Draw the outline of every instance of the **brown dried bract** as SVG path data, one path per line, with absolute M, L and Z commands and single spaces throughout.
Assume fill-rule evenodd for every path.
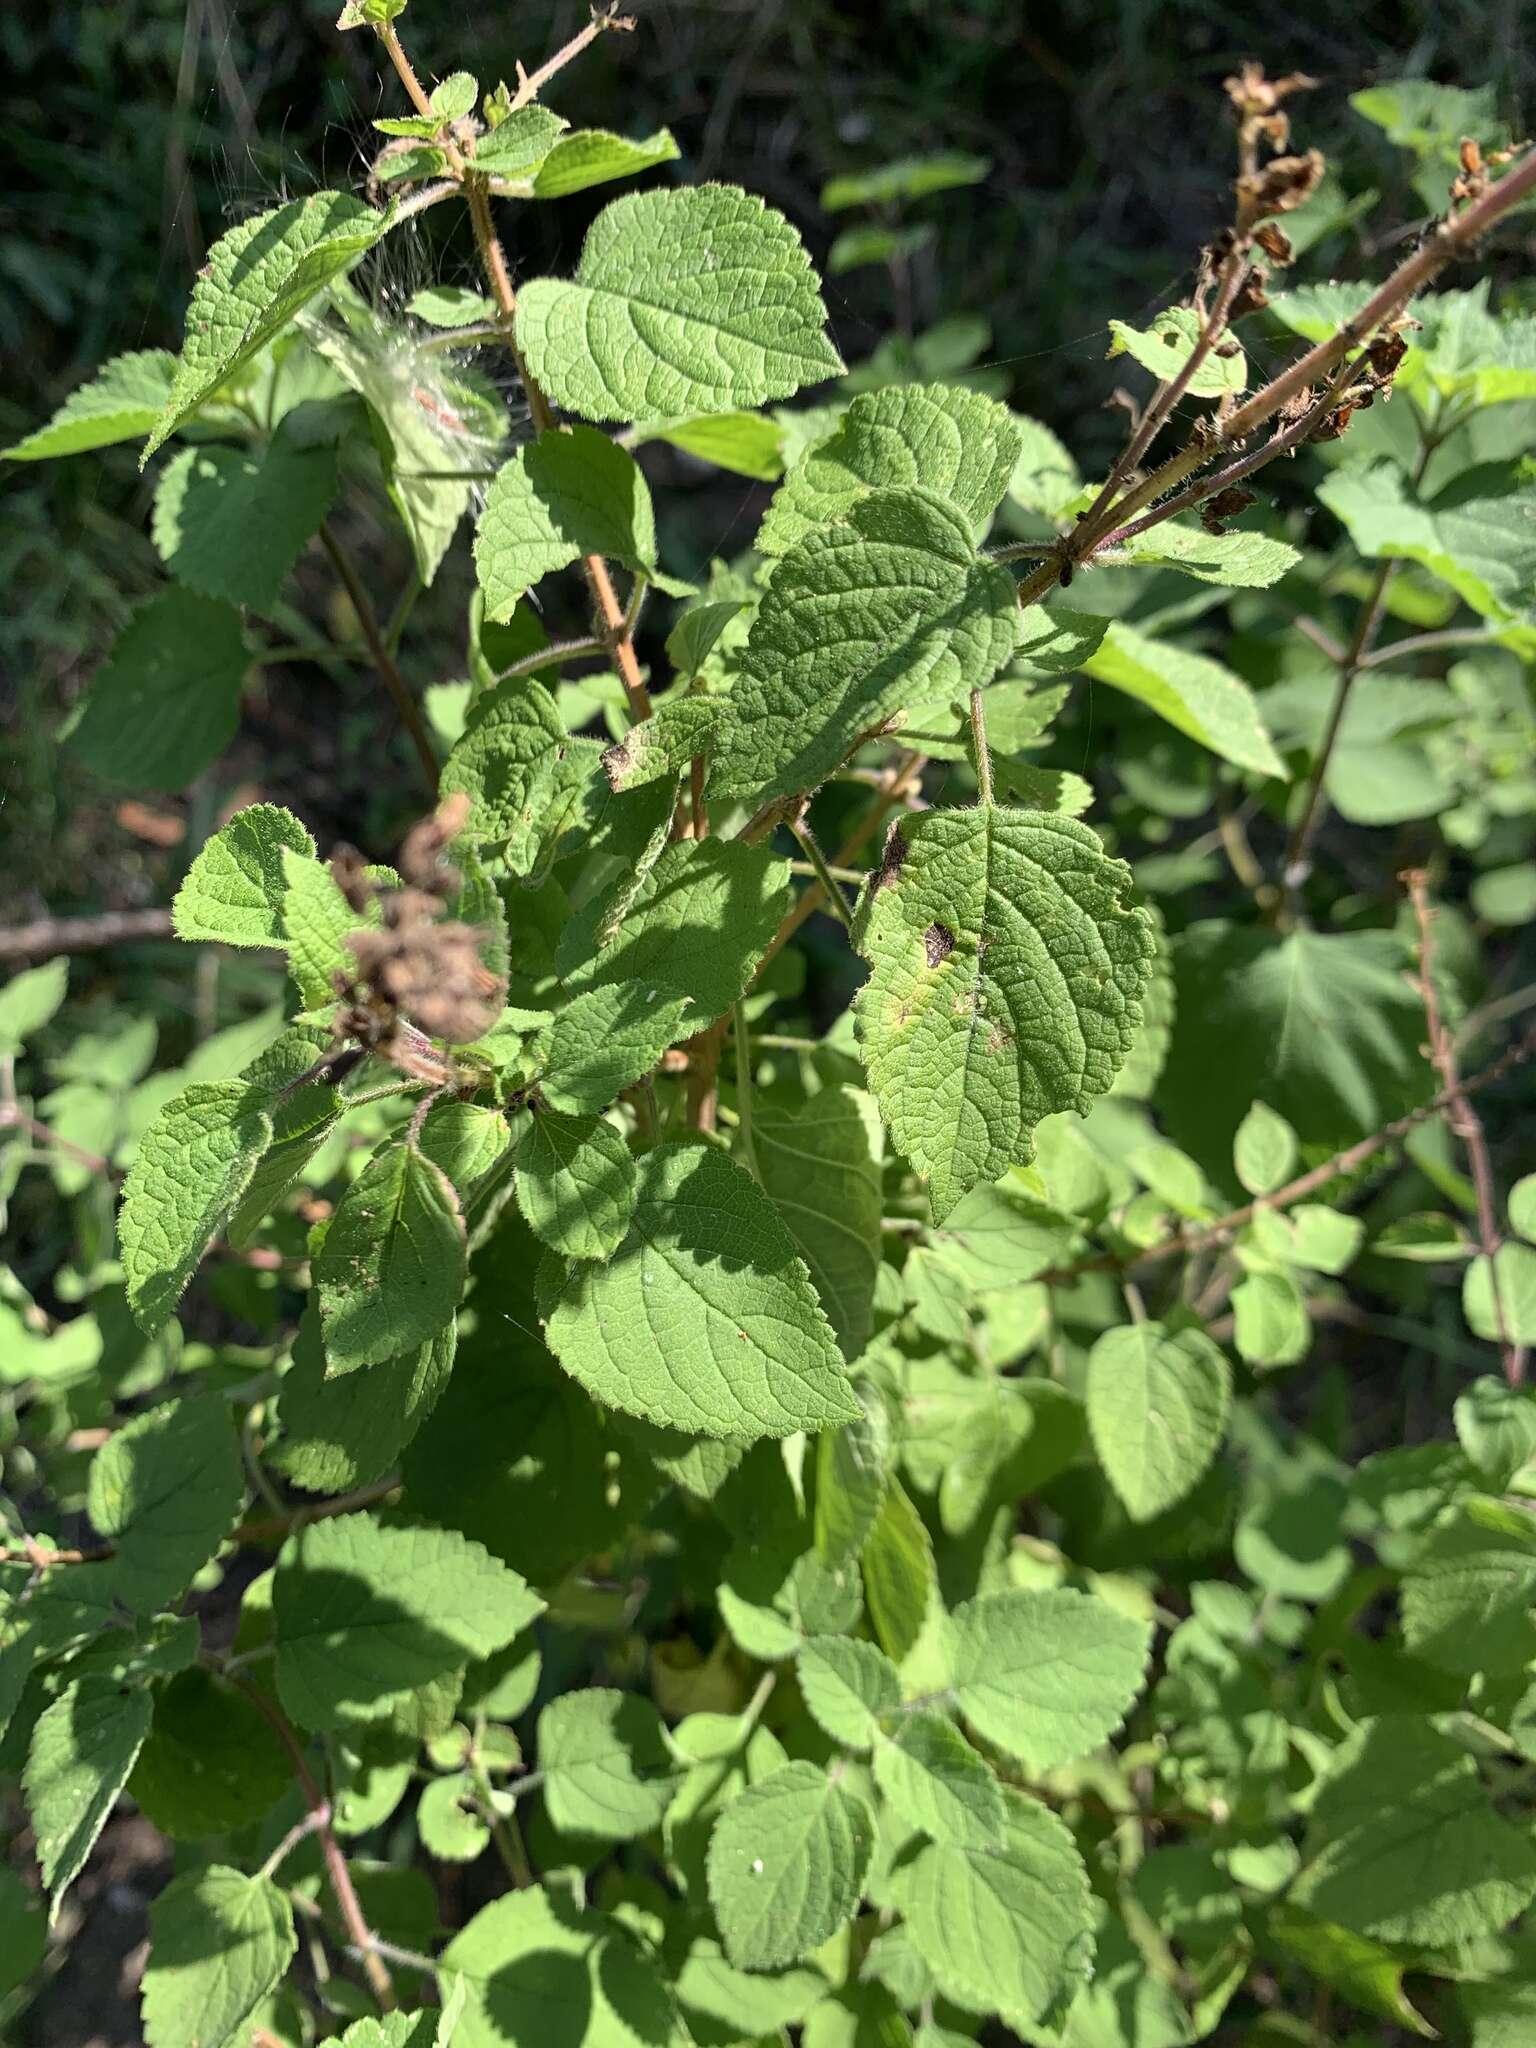
M 1256 501 L 1256 494 L 1238 485 L 1231 485 L 1216 493 L 1200 507 L 1201 522 L 1206 531 L 1218 537 L 1227 531 L 1226 522 L 1238 516 Z
M 1287 266 L 1294 261 L 1294 249 L 1289 237 L 1271 221 L 1262 224 L 1256 229 L 1254 238 L 1257 245 L 1270 260 L 1279 266 Z
M 1303 154 L 1277 157 L 1263 168 L 1244 174 L 1235 183 L 1241 213 L 1246 220 L 1255 222 L 1269 216 L 1295 210 L 1314 194 L 1327 168 L 1322 153 L 1312 148 Z

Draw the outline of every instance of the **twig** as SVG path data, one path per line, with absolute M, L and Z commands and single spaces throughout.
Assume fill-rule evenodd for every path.
M 290 1853 L 312 1834 L 329 1825 L 333 1816 L 329 1801 L 322 1801 L 321 1805 L 312 1809 L 289 1829 L 256 1873 L 257 1881 L 270 1879 Z
M 846 928 L 851 929 L 852 915 L 838 881 L 824 855 L 806 817 L 789 821 L 789 829 L 805 853 L 815 878 L 819 884 L 824 905 Z
M 109 1177 L 113 1171 L 110 1161 L 68 1140 L 22 1109 L 15 1101 L 0 1100 L 0 1131 L 10 1128 L 19 1130 L 36 1144 L 56 1149 L 92 1173 Z
M 1466 1148 L 1475 1194 L 1478 1222 L 1479 1250 L 1487 1262 L 1494 1317 L 1506 1380 L 1512 1388 L 1524 1383 L 1524 1351 L 1511 1337 L 1496 1258 L 1504 1238 L 1499 1224 L 1497 1194 L 1481 1117 L 1468 1100 L 1460 1077 L 1454 1041 L 1444 1021 L 1433 976 L 1432 908 L 1428 897 L 1428 875 L 1422 868 L 1406 871 L 1401 878 L 1408 890 L 1418 929 L 1418 986 L 1425 1013 L 1429 1059 L 1442 1080 L 1443 1093 L 1448 1099 L 1447 1126 Z
M 1455 1098 L 1444 1092 L 1332 1157 L 1276 1191 L 1260 1197 L 1195 1232 L 1178 1232 L 1144 1249 L 1096 1254 L 1031 1276 L 1035 1282 L 1047 1285 L 1068 1284 L 1088 1273 L 1120 1270 L 1196 1253 L 1223 1244 L 1263 1211 L 1285 1209 L 1358 1167 L 1427 1120 L 1451 1108 Z M 1536 1053 L 1536 1030 L 1532 1030 L 1485 1069 L 1458 1084 L 1462 1097 L 1492 1085 Z
M 519 65 L 519 86 L 511 105 L 515 111 L 535 98 L 544 85 L 605 31 L 630 32 L 636 26 L 633 17 L 619 15 L 615 5 L 594 9 L 590 22 L 531 74 L 524 73 Z
M 970 694 L 969 712 L 973 742 L 974 762 L 978 783 L 980 806 L 990 809 L 994 803 L 992 768 L 982 693 L 980 687 L 973 687 Z
M 103 913 L 75 918 L 42 918 L 23 925 L 0 928 L 0 960 L 15 960 L 38 956 L 53 957 L 147 939 L 171 937 L 173 931 L 172 914 L 168 907 Z
M 227 1680 L 253 1704 L 275 1732 L 287 1753 L 313 1819 L 313 1831 L 319 1836 L 328 1878 L 350 1940 L 356 1948 L 375 1999 L 387 2011 L 395 2009 L 396 2001 L 392 1978 L 365 1917 L 331 1821 L 329 1805 L 310 1770 L 295 1732 L 282 1711 L 260 1688 L 239 1675 L 230 1675 Z
M 392 699 L 414 747 L 434 802 L 438 791 L 439 768 L 436 754 L 425 720 L 386 643 L 364 585 L 328 522 L 319 527 L 320 540 L 352 605 L 375 666 Z
M 737 1089 L 736 1096 L 742 1153 L 749 1170 L 755 1179 L 761 1180 L 754 1146 L 752 1105 L 753 1087 L 751 1039 L 744 1001 L 738 1001 L 733 1007 Z

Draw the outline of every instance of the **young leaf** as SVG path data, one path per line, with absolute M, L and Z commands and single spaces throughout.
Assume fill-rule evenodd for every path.
M 762 800 L 812 789 L 827 777 L 863 736 L 871 735 L 896 714 L 944 704 L 991 680 L 1016 646 L 1019 616 L 1013 578 L 1007 569 L 978 562 L 966 515 L 928 489 L 905 485 L 871 490 L 852 502 L 837 522 L 808 533 L 780 559 L 752 624 L 711 776 L 712 791 Z
M 651 1703 L 633 1694 L 598 1688 L 567 1693 L 546 1705 L 538 1720 L 537 1759 L 544 1776 L 544 1796 L 551 1821 L 562 1831 L 606 1841 L 632 1840 L 657 1829 L 670 1802 L 677 1774 L 659 1714 Z
M 244 1475 L 229 1407 L 214 1394 L 175 1399 L 129 1420 L 96 1454 L 90 1470 L 87 1505 L 92 1524 L 113 1544 L 115 1554 L 108 1568 L 114 1593 L 127 1607 L 148 1614 L 174 1600 L 227 1536 L 244 1499 Z
M 81 718 L 69 735 L 68 746 L 93 772 L 117 784 L 171 791 L 183 790 L 233 739 L 239 723 L 240 696 L 249 662 L 239 613 L 232 605 L 172 587 L 153 597 L 133 614 L 93 681 Z
M 1112 359 L 1126 353 L 1161 382 L 1174 378 L 1192 354 L 1202 326 L 1200 315 L 1190 307 L 1170 307 L 1158 315 L 1150 329 L 1140 331 L 1117 319 L 1108 323 L 1114 338 L 1107 355 Z M 1229 355 L 1216 349 L 1208 353 L 1186 388 L 1192 397 L 1218 397 L 1228 393 L 1241 393 L 1247 381 L 1247 365 L 1240 349 Z
M 624 1090 L 653 1069 L 667 1048 L 689 1034 L 688 1003 L 666 990 L 642 987 L 638 982 L 619 982 L 596 987 L 577 995 L 559 1009 L 537 1039 L 532 1055 L 541 1070 L 539 1092 L 551 1109 L 573 1115 L 594 1113 L 607 1107 Z
M 623 1242 L 634 1214 L 637 1187 L 635 1162 L 621 1133 L 599 1116 L 567 1117 L 551 1111 L 538 1111 L 513 1152 L 518 1204 L 530 1228 L 540 1240 L 573 1259 L 605 1260 Z
M 290 1537 L 280 1553 L 272 1593 L 278 1691 L 288 1712 L 305 1727 L 323 1729 L 386 1716 L 400 1696 L 509 1643 L 544 1607 L 520 1576 L 451 1529 L 388 1527 L 367 1514 L 350 1514 L 311 1524 Z
M 1141 1322 L 1103 1332 L 1090 1351 L 1087 1380 L 1087 1415 L 1095 1452 L 1112 1486 L 1134 1521 L 1150 1521 L 1190 1493 L 1211 1463 L 1225 1429 L 1232 1375 L 1225 1354 L 1197 1328 L 1173 1329 L 1159 1322 Z
M 1254 695 L 1236 674 L 1211 658 L 1148 637 L 1117 620 L 1111 623 L 1100 645 L 1081 664 L 1086 673 L 1130 695 L 1210 751 L 1254 773 L 1287 780 L 1287 770 L 1267 734 Z
M 956 1609 L 951 1622 L 950 1669 L 961 1712 L 980 1734 L 1036 1772 L 1050 1770 L 1091 1750 L 1119 1726 L 1145 1678 L 1152 1631 L 1096 1598 L 1066 1587 L 1047 1590 L 1017 1590 L 981 1596 Z
M 378 213 L 347 193 L 320 191 L 238 224 L 215 244 L 191 297 L 184 345 L 167 402 L 145 446 L 140 466 L 192 414 L 295 317 L 309 300 L 363 256 L 392 224 L 392 212 Z
M 807 1639 L 798 1649 L 797 1676 L 806 1707 L 825 1732 L 842 1747 L 866 1753 L 875 1742 L 882 1720 L 897 1713 L 901 1704 L 901 1682 L 896 1668 L 878 1646 L 848 1636 Z
M 1521 1346 L 1536 1343 L 1536 1247 L 1507 1241 L 1490 1257 L 1482 1254 L 1470 1262 L 1463 1277 L 1462 1304 L 1467 1323 L 1476 1335 L 1489 1342 L 1510 1341 Z M 1496 1299 L 1493 1281 L 1497 1272 L 1498 1290 Z
M 91 380 L 75 389 L 47 424 L 1 452 L 0 459 L 30 461 L 69 456 L 143 436 L 149 432 L 168 400 L 176 359 L 161 349 L 126 353 L 109 359 Z
M 476 1913 L 441 1953 L 440 1966 L 456 1974 L 467 1988 L 464 2008 L 451 2048 L 507 2048 L 507 2043 L 549 2043 L 571 2048 L 668 2048 L 680 2039 L 680 2022 L 657 1960 L 619 1920 L 578 1906 L 562 1890 L 538 1886 L 506 1893 Z
M 855 398 L 835 432 L 795 466 L 766 513 L 756 541 L 761 552 L 779 556 L 815 529 L 839 518 L 872 487 L 919 484 L 946 500 L 967 519 L 974 533 L 982 531 L 1007 489 L 1022 447 L 1018 425 L 1003 406 L 960 385 L 891 385 Z
M 1061 2011 L 1090 1974 L 1095 1918 L 1088 1878 L 1070 1832 L 1056 1816 L 1013 1787 L 1005 1787 L 1005 1836 L 996 1846 L 930 1842 L 897 1876 L 897 1892 L 913 1941 L 944 1994 L 968 2010 L 996 2012 L 1006 2022 L 1026 2030 L 1050 2011 Z
M 215 446 L 187 448 L 165 469 L 156 494 L 152 526 L 155 545 L 170 574 L 183 586 L 207 596 L 267 612 L 275 602 L 282 582 L 327 513 L 337 488 L 336 452 L 328 447 L 298 447 L 279 435 L 259 459 L 235 448 Z
M 283 911 L 289 878 L 285 852 L 313 859 L 316 851 L 313 838 L 297 818 L 279 806 L 260 804 L 246 807 L 207 840 L 188 871 L 172 907 L 176 934 L 184 940 L 209 940 L 229 945 L 282 946 L 285 942 Z
M 574 281 L 535 278 L 518 292 L 518 338 L 530 370 L 555 403 L 590 419 L 627 421 L 754 406 L 842 372 L 843 363 L 823 332 L 825 312 L 808 255 L 790 223 L 760 200 L 732 186 L 708 185 L 626 196 L 609 205 L 589 230 Z
M 1294 1170 L 1298 1154 L 1296 1135 L 1289 1123 L 1263 1101 L 1257 1099 L 1245 1114 L 1234 1139 L 1234 1166 L 1241 1184 L 1250 1194 L 1264 1195 L 1280 1187 Z
M 224 2048 L 283 1978 L 297 1948 L 288 1894 L 267 1879 L 215 1864 L 176 1877 L 150 1907 L 151 1943 L 142 1986 L 142 2017 L 147 2048 Z
M 873 1844 L 873 1819 L 863 1800 L 811 1763 L 791 1761 L 742 1793 L 717 1821 L 708 1850 L 708 1892 L 729 1960 L 739 1967 L 761 1971 L 809 1956 L 851 1919 L 857 1907 Z
M 668 844 L 638 888 L 613 938 L 603 943 L 602 930 L 609 911 L 599 900 L 568 921 L 556 946 L 556 966 L 569 993 L 605 985 L 632 983 L 642 990 L 647 1005 L 681 995 L 696 1004 L 701 1020 L 722 1015 L 745 990 L 789 903 L 789 866 L 765 847 L 717 838 Z
M 1510 1387 L 1503 1379 L 1485 1375 L 1471 1383 L 1455 1400 L 1453 1411 L 1457 1435 L 1465 1453 L 1493 1492 L 1505 1492 L 1516 1474 L 1536 1456 L 1536 1394 L 1526 1387 Z
M 501 179 L 515 180 L 528 177 L 544 161 L 562 130 L 569 126 L 567 121 L 536 101 L 512 110 L 476 142 L 474 158 L 475 171 Z
M 451 1321 L 463 1290 L 467 1254 L 465 1228 L 458 1198 L 446 1175 L 413 1145 L 389 1144 L 377 1151 L 339 1204 L 313 1268 L 329 1371 L 342 1374 L 428 1343 Z
M 1004 1842 L 1006 1811 L 1002 1789 L 988 1765 L 944 1714 L 925 1708 L 903 1716 L 875 1744 L 874 1773 L 877 1785 L 903 1820 L 939 1842 L 975 1848 Z
M 865 1596 L 876 1637 L 889 1656 L 900 1663 L 916 1645 L 938 1591 L 933 1545 L 923 1518 L 898 1482 L 889 1479 L 861 1555 Z
M 763 1107 L 754 1115 L 752 1141 L 757 1178 L 785 1221 L 805 1262 L 845 1358 L 851 1363 L 863 1352 L 870 1335 L 874 1289 L 881 1260 L 882 1130 L 873 1102 L 861 1091 L 837 1085 L 823 1090 L 792 1112 Z
M 474 555 L 489 620 L 506 621 L 534 583 L 585 555 L 600 554 L 653 577 L 657 567 L 657 540 L 649 487 L 633 455 L 597 429 L 577 424 L 563 431 L 545 433 L 523 447 L 495 476 L 477 527 Z
M 854 940 L 873 971 L 857 1002 L 856 1019 L 871 1087 L 898 1147 L 929 1182 L 934 1215 L 942 1220 L 970 1188 L 1032 1158 L 1034 1126 L 1046 1115 L 1071 1108 L 1081 1114 L 1109 1086 L 1132 1046 L 1155 947 L 1150 921 L 1127 902 L 1131 872 L 1105 855 L 1096 834 L 1073 819 L 984 806 L 968 811 L 931 811 L 893 828 L 884 860 L 862 897 Z
M 37 1857 L 55 1918 L 65 1892 L 80 1873 L 130 1773 L 151 1726 L 151 1698 L 147 1689 L 127 1689 L 108 1677 L 86 1676 L 70 1684 L 44 1709 L 33 1729 L 24 1777 L 27 1811 L 34 1831 Z
M 822 1434 L 818 1441 L 814 1523 L 816 1552 L 825 1565 L 834 1568 L 858 1558 L 878 1517 L 884 1499 L 892 1457 L 892 1434 L 889 1412 L 883 1394 L 868 1381 L 858 1381 L 852 1390 L 862 1412 L 855 1420 Z
M 68 981 L 68 960 L 61 956 L 40 966 L 15 973 L 0 994 L 0 1054 L 18 1054 L 27 1041 L 50 1021 L 64 1000 Z
M 129 1306 L 139 1326 L 151 1336 L 169 1319 L 211 1240 L 228 1222 L 274 1134 L 263 1093 L 242 1081 L 192 1084 L 169 1102 L 145 1132 L 123 1188 L 117 1230 Z
M 551 695 L 535 680 L 519 677 L 480 698 L 442 771 L 441 793 L 468 795 L 473 806 L 466 830 L 515 875 L 526 875 L 537 865 L 546 846 L 576 822 L 580 794 L 594 771 L 599 749 L 593 741 L 569 738 Z
M 424 1850 L 440 1860 L 471 1862 L 489 1846 L 492 1836 L 476 1802 L 474 1780 L 467 1772 L 434 1780 L 423 1789 L 416 1810 L 416 1823 Z
M 1125 543 L 1131 559 L 1141 563 L 1171 566 L 1195 578 L 1229 587 L 1264 588 L 1277 582 L 1302 559 L 1300 551 L 1276 539 L 1253 532 L 1230 532 L 1218 536 L 1174 522 L 1166 522 Z
M 893 160 L 870 169 L 838 175 L 823 185 L 819 201 L 824 211 L 840 211 L 855 206 L 886 206 L 981 182 L 992 168 L 989 158 L 958 151 L 936 151 Z
M 1464 1748 L 1419 1718 L 1395 1715 L 1361 1724 L 1337 1754 L 1334 1767 L 1311 1808 L 1316 1848 L 1290 1895 L 1298 1905 L 1370 1938 L 1404 1945 L 1442 1947 L 1496 1933 L 1527 1907 L 1536 1891 L 1536 1843 L 1496 1811 L 1480 1784 L 1476 1761 Z
M 713 1148 L 687 1142 L 660 1145 L 640 1162 L 636 1211 L 626 1239 L 607 1265 L 574 1265 L 547 1322 L 548 1340 L 563 1366 L 599 1400 L 632 1414 L 696 1434 L 749 1440 L 830 1426 L 856 1413 L 840 1355 L 793 1243 L 765 1195 L 745 1172 Z
M 634 430 L 637 444 L 660 439 L 698 459 L 736 474 L 762 481 L 776 481 L 784 471 L 783 430 L 776 420 L 754 411 L 699 414 L 677 420 L 643 422 Z
M 456 1350 L 456 1326 L 451 1322 L 428 1342 L 351 1374 L 328 1379 L 317 1311 L 310 1307 L 300 1324 L 291 1364 L 281 1384 L 279 1399 L 280 1441 L 269 1456 L 298 1488 L 317 1494 L 337 1494 L 372 1483 L 388 1471 L 430 1415 L 447 1384 Z
M 532 196 L 544 200 L 565 197 L 597 185 L 633 176 L 680 156 L 679 148 L 669 130 L 663 129 L 637 141 L 602 130 L 584 130 L 560 136 L 539 165 L 532 178 Z
M 366 924 L 378 924 L 377 914 L 370 918 L 353 911 L 329 867 L 291 846 L 280 848 L 284 882 L 279 912 L 282 940 L 288 949 L 290 969 L 304 1009 L 320 1010 L 337 998 L 334 977 L 339 973 L 356 974 L 357 960 L 345 945 L 346 936 Z

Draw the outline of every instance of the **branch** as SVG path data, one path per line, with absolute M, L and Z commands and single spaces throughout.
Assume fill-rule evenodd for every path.
M 301 1746 L 288 1719 L 260 1688 L 238 1674 L 225 1674 L 226 1681 L 245 1695 L 276 1733 L 290 1759 L 312 1819 L 312 1829 L 319 1837 L 328 1878 L 350 1940 L 356 1949 L 377 2003 L 387 2012 L 395 2009 L 396 2001 L 392 1977 L 380 1953 L 378 1942 L 368 1925 L 332 1824 L 329 1805 L 310 1770 Z
M 519 87 L 511 102 L 514 111 L 535 98 L 544 85 L 605 31 L 631 32 L 636 25 L 633 17 L 619 15 L 614 4 L 594 10 L 590 22 L 530 75 L 518 65 Z
M 1097 1254 L 1031 1276 L 1034 1281 L 1048 1285 L 1067 1284 L 1088 1273 L 1119 1270 L 1183 1255 L 1190 1255 L 1221 1245 L 1263 1211 L 1285 1209 L 1313 1194 L 1336 1178 L 1348 1174 L 1424 1122 L 1452 1108 L 1457 1097 L 1444 1090 L 1435 1098 L 1340 1152 L 1278 1190 L 1258 1198 L 1197 1231 L 1176 1233 L 1145 1249 Z M 1536 1053 L 1536 1030 L 1531 1031 L 1480 1073 L 1458 1083 L 1461 1097 L 1492 1085 Z
M 1491 1295 L 1505 1378 L 1512 1388 L 1524 1381 L 1524 1351 L 1511 1337 L 1497 1264 L 1503 1237 L 1499 1224 L 1497 1197 L 1484 1128 L 1460 1078 L 1455 1046 L 1442 1015 L 1433 976 L 1432 908 L 1429 901 L 1427 872 L 1419 869 L 1406 871 L 1401 878 L 1408 888 L 1418 930 L 1418 985 L 1425 1012 L 1429 1059 L 1441 1078 L 1447 1103 L 1447 1125 L 1466 1148 L 1475 1192 L 1479 1233 L 1479 1250 L 1488 1262 Z
M 168 938 L 174 933 L 170 908 L 152 908 L 69 918 L 44 917 L 23 925 L 0 928 L 0 961 L 23 959 L 37 956 L 52 957 L 146 939 Z
M 432 799 L 437 801 L 439 770 L 436 752 L 423 716 L 384 639 L 367 592 L 350 560 L 327 521 L 319 529 L 319 538 L 350 600 L 377 671 L 386 686 L 418 756 Z

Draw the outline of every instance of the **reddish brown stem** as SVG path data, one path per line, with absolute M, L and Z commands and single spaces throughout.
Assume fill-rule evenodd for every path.
M 435 748 L 419 706 L 408 687 L 387 644 L 362 581 L 328 523 L 321 526 L 319 538 L 350 601 L 375 666 L 388 691 L 415 750 L 434 802 L 438 792 L 439 769 Z

